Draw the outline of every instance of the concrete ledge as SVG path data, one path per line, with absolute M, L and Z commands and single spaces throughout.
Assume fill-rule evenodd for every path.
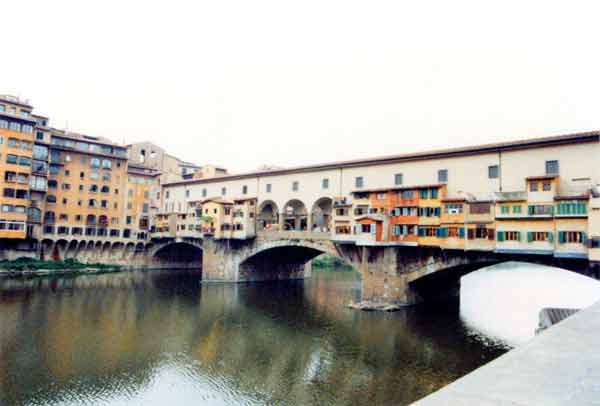
M 438 405 L 481 405 L 537 405 L 541 406 L 564 405 L 600 405 L 600 303 L 597 303 L 573 315 L 541 333 L 526 344 L 513 350 L 434 393 L 414 403 L 421 406 Z

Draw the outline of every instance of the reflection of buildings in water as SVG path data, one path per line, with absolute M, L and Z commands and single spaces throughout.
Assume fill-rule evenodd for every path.
M 417 324 L 417 313 L 374 314 L 349 311 L 342 305 L 350 299 L 357 276 L 334 273 L 303 282 L 226 285 L 200 285 L 186 290 L 183 286 L 193 281 L 173 282 L 166 274 L 138 273 L 134 275 L 122 274 L 102 275 L 95 281 L 72 279 L 59 283 L 54 291 L 45 282 L 26 287 L 31 294 L 0 304 L 0 324 L 10 320 L 13 326 L 10 333 L 3 332 L 0 350 L 0 362 L 19 375 L 8 378 L 0 370 L 0 392 L 17 394 L 22 400 L 39 390 L 55 401 L 74 389 L 91 398 L 98 392 L 109 398 L 124 389 L 133 394 L 151 384 L 151 377 L 159 372 L 161 363 L 168 362 L 190 370 L 192 375 L 210 376 L 231 391 L 256 393 L 272 403 L 286 403 L 293 399 L 302 404 L 353 404 L 358 391 L 373 399 L 373 403 L 406 403 L 426 387 L 443 385 L 456 376 L 439 372 L 448 370 L 446 364 L 457 365 L 456 373 L 465 370 L 476 356 L 480 365 L 479 352 L 474 351 L 471 358 L 451 339 L 443 338 L 445 325 L 430 327 L 424 318 Z M 380 389 L 402 387 L 402 391 Z

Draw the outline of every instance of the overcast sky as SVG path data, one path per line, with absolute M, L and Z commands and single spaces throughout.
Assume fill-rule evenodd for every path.
M 56 127 L 110 138 L 118 142 L 153 141 L 184 160 L 222 165 L 235 172 L 250 170 L 262 164 L 288 166 L 600 129 L 600 34 L 597 21 L 600 5 L 597 1 L 478 1 L 256 1 L 129 1 L 1 0 L 3 57 L 0 61 L 0 93 L 17 94 L 34 104 L 37 113 L 49 116 Z

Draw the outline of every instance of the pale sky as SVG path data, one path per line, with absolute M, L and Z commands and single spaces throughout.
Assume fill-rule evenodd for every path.
M 54 127 L 110 138 L 119 142 L 153 141 L 184 160 L 222 165 L 234 172 L 251 170 L 262 164 L 289 166 L 600 129 L 600 31 L 598 27 L 600 4 L 596 1 L 393 1 L 285 1 L 281 0 L 133 1 L 0 0 L 3 38 L 0 65 L 0 93 L 15 94 L 33 102 L 37 113 L 49 116 Z

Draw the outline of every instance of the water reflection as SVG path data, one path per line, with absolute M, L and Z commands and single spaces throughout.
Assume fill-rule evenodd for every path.
M 267 283 L 250 285 L 200 284 L 197 276 L 164 271 L 22 280 L 0 280 L 0 405 L 69 405 L 96 404 L 109 405 L 188 404 L 192 402 L 219 405 L 259 404 L 264 405 L 351 405 L 406 404 L 435 390 L 500 354 L 501 350 L 470 339 L 459 319 L 457 301 L 419 307 L 396 313 L 368 313 L 349 310 L 343 306 L 360 295 L 359 275 L 349 272 L 316 272 L 311 281 Z

